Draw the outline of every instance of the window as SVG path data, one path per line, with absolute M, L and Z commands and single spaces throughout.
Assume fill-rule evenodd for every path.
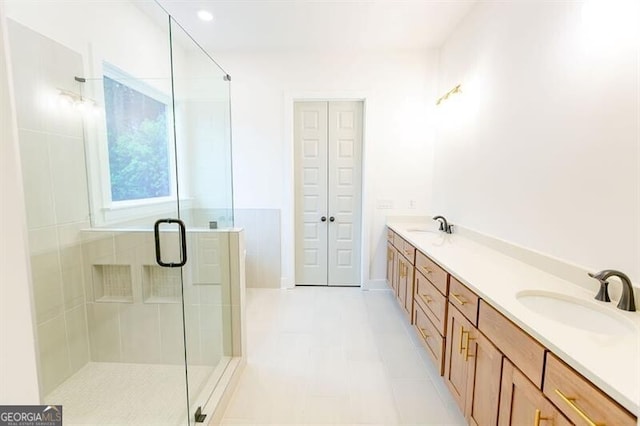
M 168 104 L 157 97 L 149 95 L 150 91 L 141 90 L 143 83 L 132 78 L 130 85 L 123 83 L 124 79 L 112 78 L 105 75 L 103 79 L 108 150 L 111 199 L 113 203 L 167 197 L 172 194 L 170 173 Z

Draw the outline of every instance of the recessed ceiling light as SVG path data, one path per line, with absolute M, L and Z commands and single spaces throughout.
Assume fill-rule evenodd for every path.
M 201 10 L 197 12 L 198 18 L 204 21 L 212 21 L 213 19 L 213 14 L 210 12 L 205 10 Z

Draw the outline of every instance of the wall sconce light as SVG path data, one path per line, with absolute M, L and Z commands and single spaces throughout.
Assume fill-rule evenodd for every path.
M 58 93 L 59 101 L 62 106 L 68 106 L 72 107 L 81 111 L 97 111 L 97 104 L 94 100 L 84 97 L 79 94 L 63 89 L 57 89 Z
M 443 101 L 447 99 L 452 95 L 457 93 L 461 93 L 461 84 L 458 84 L 444 95 L 437 99 L 436 104 L 436 105 L 440 105 Z

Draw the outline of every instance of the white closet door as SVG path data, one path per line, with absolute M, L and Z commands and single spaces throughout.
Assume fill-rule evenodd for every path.
M 359 286 L 361 282 L 361 257 L 360 253 L 361 229 L 361 198 L 362 130 L 363 102 L 329 102 L 328 160 L 328 211 L 330 219 L 328 227 L 328 285 L 348 285 Z
M 295 200 L 295 280 L 297 285 L 327 285 L 328 280 L 327 257 L 327 227 L 329 222 L 327 218 L 327 134 L 328 130 L 327 115 L 327 102 L 296 102 L 294 110 Z
M 359 286 L 361 282 L 361 180 L 363 102 L 337 101 L 333 102 L 296 102 L 294 109 L 295 200 L 295 255 L 296 275 L 295 284 L 300 285 L 346 285 Z

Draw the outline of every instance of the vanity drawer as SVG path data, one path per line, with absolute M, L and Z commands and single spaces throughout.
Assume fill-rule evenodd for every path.
M 413 266 L 415 263 L 415 259 L 416 249 L 411 244 L 406 241 L 405 240 L 402 249 L 402 253 L 410 262 Z
M 415 276 L 414 298 L 414 302 L 420 305 L 424 312 L 436 328 L 443 337 L 446 333 L 446 320 L 447 300 L 445 296 L 441 294 L 431 282 L 418 270 Z
M 542 384 L 542 375 L 545 356 L 545 348 L 530 336 L 484 301 L 480 301 L 478 329 L 522 372 L 540 389 Z
M 444 347 L 445 349 L 444 339 L 437 330 L 428 318 L 420 306 L 414 304 L 414 327 L 418 333 L 419 339 L 422 342 L 437 368 L 440 375 L 443 375 L 444 357 Z
M 475 326 L 477 326 L 478 320 L 478 305 L 479 297 L 456 279 L 452 275 L 450 278 L 449 298 L 449 302 L 454 306 Z
M 588 418 L 593 423 L 600 425 L 631 426 L 636 424 L 637 419 L 582 376 L 551 353 L 547 353 L 543 392 L 563 414 L 578 426 L 589 425 Z
M 401 252 L 403 251 L 404 243 L 405 242 L 400 235 L 394 232 L 393 235 L 393 240 L 392 242 L 395 247 Z
M 447 296 L 448 286 L 448 273 L 420 251 L 416 251 L 416 269 L 424 275 L 443 295 Z
M 387 228 L 387 241 L 393 243 L 395 234 L 395 232 L 389 228 Z

